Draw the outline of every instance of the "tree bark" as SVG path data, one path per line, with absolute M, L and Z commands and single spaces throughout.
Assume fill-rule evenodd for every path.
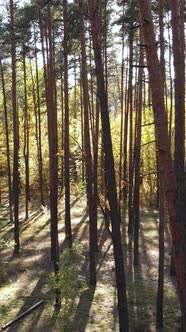
M 50 214 L 51 218 L 50 222 L 51 228 L 51 258 L 53 262 L 54 266 L 54 270 L 57 281 L 59 269 L 59 252 L 58 229 L 58 153 L 57 130 L 57 112 L 55 98 L 55 86 L 54 82 L 55 78 L 54 67 L 53 51 L 52 42 L 52 33 L 51 10 L 51 5 L 50 1 L 47 5 L 47 24 L 48 34 L 49 56 L 49 60 L 47 68 L 48 70 L 47 92 L 48 96 L 47 101 L 48 130 L 49 148 L 49 159 L 50 181 Z M 60 305 L 60 292 L 58 288 L 56 290 L 56 305 Z
M 143 69 L 142 65 L 143 65 L 144 52 L 142 48 L 140 50 L 140 55 L 139 64 L 142 66 L 139 68 L 138 81 L 137 98 L 136 119 L 137 124 L 136 127 L 136 136 L 135 157 L 135 166 L 134 187 L 134 196 L 133 200 L 134 216 L 134 265 L 138 265 L 139 249 L 139 215 L 140 193 L 140 168 L 141 146 L 141 134 L 142 112 L 142 89 L 143 81 L 142 83 L 143 73 Z M 140 40 L 142 44 L 142 36 Z
M 184 1 L 180 0 L 171 1 L 171 15 L 172 25 L 173 47 L 174 69 L 175 77 L 174 81 L 175 113 L 175 132 L 174 165 L 175 172 L 177 185 L 176 190 L 176 219 L 178 226 L 183 232 L 186 240 L 186 232 L 185 228 L 186 220 L 186 206 L 185 199 L 186 201 L 185 182 L 184 166 L 185 154 L 185 71 L 184 42 Z
M 165 230 L 164 221 L 164 194 L 161 182 L 160 183 L 160 191 L 159 198 L 160 202 L 159 203 L 159 255 L 158 276 L 158 288 L 156 304 L 156 328 L 158 329 L 162 329 L 163 327 L 163 309 L 164 289 L 164 228 Z
M 112 238 L 114 251 L 114 255 L 116 271 L 116 280 L 118 295 L 118 307 L 120 330 L 122 332 L 129 330 L 128 323 L 128 311 L 126 293 L 126 286 L 124 269 L 123 254 L 121 240 L 120 226 L 121 222 L 121 218 L 119 213 L 119 209 L 117 200 L 116 183 L 112 145 L 110 127 L 108 107 L 107 98 L 105 90 L 105 86 L 103 66 L 102 61 L 100 40 L 101 36 L 100 32 L 99 11 L 99 5 L 96 1 L 90 0 L 88 2 L 92 36 L 94 53 L 95 62 L 96 68 L 97 90 L 100 105 L 102 126 L 103 134 L 103 139 L 105 158 L 106 163 L 107 167 L 107 174 L 106 172 L 107 179 L 108 199 L 109 199 L 111 222 L 112 224 Z
M 13 146 L 14 150 L 13 157 L 13 192 L 14 214 L 14 242 L 15 240 L 14 248 L 15 254 L 18 254 L 20 249 L 19 223 L 19 125 L 18 121 L 17 98 L 17 93 L 16 88 L 17 84 L 16 79 L 16 51 L 14 21 L 14 5 L 13 0 L 10 0 L 10 22 L 11 44 L 11 49 L 12 71 L 12 96 L 13 118 Z
M 88 90 L 87 68 L 86 63 L 86 53 L 84 32 L 83 9 L 83 5 L 82 0 L 79 0 L 80 26 L 80 31 L 81 53 L 81 59 L 82 63 L 81 68 L 81 76 L 83 92 L 84 117 L 84 139 L 85 159 L 87 190 L 87 197 L 89 213 L 89 230 L 90 252 L 90 263 L 89 267 L 90 273 L 90 284 L 95 286 L 96 282 L 96 268 L 95 253 L 97 246 L 96 240 L 98 235 L 96 235 L 97 231 L 94 215 L 94 207 L 93 184 L 93 177 L 92 160 L 90 140 L 89 116 Z
M 122 26 L 122 51 L 121 49 L 122 54 L 121 71 L 121 88 L 119 82 L 118 83 L 119 88 L 120 92 L 120 96 L 121 112 L 121 118 L 120 137 L 120 151 L 119 170 L 119 207 L 121 212 L 121 210 L 122 194 L 122 182 L 123 176 L 122 172 L 123 154 L 123 135 L 124 111 L 124 31 L 124 21 L 123 19 Z M 124 2 L 123 4 L 123 17 L 124 15 Z
M 25 161 L 25 219 L 28 219 L 29 213 L 28 208 L 29 210 L 29 206 L 28 206 L 30 199 L 30 193 L 29 186 L 30 188 L 29 181 L 29 118 L 28 111 L 27 92 L 27 77 L 26 66 L 26 62 L 25 45 L 23 40 L 23 67 L 24 87 L 24 144 L 23 153 Z
M 36 91 L 37 101 L 36 103 L 37 107 L 37 111 L 35 116 L 37 120 L 37 129 L 36 129 L 38 152 L 38 163 L 39 179 L 40 195 L 41 203 L 44 207 L 45 204 L 44 199 L 43 180 L 43 160 L 42 153 L 41 134 L 41 114 L 40 99 L 39 80 L 38 64 L 37 49 L 36 44 L 37 40 L 36 39 L 36 34 L 34 29 L 34 47 L 35 59 L 36 79 Z
M 6 149 L 7 159 L 8 177 L 8 181 L 9 199 L 9 208 L 10 218 L 10 222 L 13 223 L 13 219 L 12 202 L 12 180 L 11 173 L 10 154 L 10 149 L 9 130 L 8 119 L 7 104 L 6 91 L 5 86 L 5 82 L 3 69 L 2 60 L 0 59 L 1 76 L 2 84 L 3 102 L 4 113 L 5 123 L 6 141 Z
M 70 204 L 70 180 L 69 159 L 69 108 L 68 87 L 68 45 L 67 14 L 67 0 L 63 0 L 63 9 L 64 31 L 64 84 L 64 93 L 65 111 L 64 130 L 65 128 L 64 147 L 64 175 L 65 197 L 65 228 L 66 238 L 68 239 L 69 243 L 69 247 L 72 247 L 72 236 L 71 225 Z
M 167 118 L 164 102 L 163 83 L 161 76 L 160 65 L 158 60 L 153 22 L 150 2 L 147 0 L 139 0 L 141 17 L 142 26 L 145 44 L 146 46 L 146 53 L 148 69 L 152 96 L 152 100 L 155 123 L 155 128 L 160 171 L 160 175 L 162 178 L 162 183 L 166 198 L 169 216 L 170 227 L 172 236 L 174 256 L 175 262 L 179 296 L 182 315 L 182 331 L 186 331 L 186 288 L 185 273 L 186 267 L 185 256 L 186 244 L 185 235 L 183 231 L 176 222 L 175 193 L 176 189 L 176 181 L 170 151 L 168 131 Z M 184 217 L 182 225 L 185 223 Z
M 171 60 L 172 58 L 172 48 L 171 44 L 170 27 L 170 23 L 169 12 L 168 15 L 168 41 L 169 57 L 168 63 L 169 65 L 170 86 L 170 108 L 169 125 L 169 135 L 170 145 L 170 149 L 171 151 L 172 143 L 172 131 L 173 113 L 173 87 L 172 70 Z
M 132 84 L 133 76 L 133 66 L 132 68 L 133 62 L 133 32 L 131 29 L 129 37 L 129 73 L 128 94 L 128 103 L 127 107 L 129 108 L 129 122 L 130 126 L 129 143 L 129 185 L 128 206 L 128 216 L 129 220 L 128 227 L 128 233 L 131 234 L 133 233 L 134 216 L 133 211 L 133 88 Z

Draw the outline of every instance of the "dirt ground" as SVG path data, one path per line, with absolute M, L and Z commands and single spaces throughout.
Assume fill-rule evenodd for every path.
M 0 259 L 1 268 L 0 273 L 0 327 L 12 320 L 43 298 L 44 303 L 27 316 L 11 326 L 5 331 L 14 332 L 108 332 L 119 331 L 117 311 L 117 300 L 115 282 L 115 274 L 112 243 L 108 233 L 105 229 L 103 220 L 100 210 L 98 214 L 99 242 L 99 251 L 97 255 L 97 284 L 95 288 L 87 288 L 78 296 L 71 300 L 68 310 L 64 310 L 64 305 L 60 310 L 55 308 L 55 292 L 51 288 L 50 277 L 52 273 L 52 265 L 50 259 L 50 221 L 49 210 L 36 203 L 30 204 L 29 220 L 24 220 L 24 212 L 22 206 L 20 219 L 21 231 L 21 252 L 17 257 L 13 255 L 13 226 L 7 223 L 8 215 L 7 201 L 3 200 L 0 209 L 0 244 L 1 248 Z M 132 241 L 126 239 L 126 231 L 124 225 L 122 229 L 122 237 L 125 261 L 130 322 L 130 331 L 156 331 L 155 327 L 158 259 L 158 211 L 142 209 L 141 214 L 140 237 L 140 264 L 138 268 L 133 268 L 133 254 Z M 81 274 L 88 278 L 88 221 L 85 197 L 76 198 L 72 196 L 71 211 L 73 234 L 73 238 L 82 245 Z M 177 332 L 180 312 L 174 282 L 169 276 L 170 253 L 168 228 L 166 225 L 165 272 L 164 313 L 164 326 L 163 331 Z M 67 245 L 64 236 L 64 213 L 63 198 L 59 203 L 59 233 L 60 253 Z M 123 224 L 126 217 L 122 216 Z

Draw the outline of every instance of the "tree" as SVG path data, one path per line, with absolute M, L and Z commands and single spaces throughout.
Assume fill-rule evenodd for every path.
M 16 78 L 16 50 L 15 37 L 14 14 L 14 5 L 13 0 L 10 0 L 10 28 L 11 46 L 11 50 L 12 72 L 12 96 L 13 118 L 13 133 L 14 145 L 13 168 L 13 192 L 14 214 L 14 242 L 15 240 L 14 248 L 15 254 L 18 254 L 20 249 L 19 226 L 19 124 L 18 120 L 17 97 L 17 93 L 16 89 L 17 85 Z
M 97 232 L 97 226 L 95 223 L 94 205 L 93 186 L 93 175 L 92 160 L 90 140 L 89 116 L 89 111 L 88 88 L 87 72 L 86 57 L 86 53 L 84 32 L 83 11 L 83 5 L 82 0 L 79 0 L 80 25 L 80 30 L 81 52 L 81 75 L 83 91 L 84 118 L 84 138 L 85 160 L 86 171 L 87 191 L 87 198 L 89 213 L 89 230 L 90 252 L 90 284 L 95 286 L 96 282 L 96 269 L 95 254 L 97 246 L 96 240 L 97 238 L 96 234 Z
M 165 224 L 164 213 L 165 215 L 164 206 L 164 194 L 162 185 L 160 182 L 159 189 L 160 187 L 159 198 L 159 263 L 158 270 L 159 268 L 158 275 L 158 289 L 157 293 L 156 310 L 157 310 L 156 315 L 156 325 L 157 329 L 163 328 L 163 309 L 164 289 L 164 234 Z
M 136 118 L 136 129 L 135 150 L 135 166 L 134 193 L 133 203 L 134 213 L 134 265 L 138 265 L 139 247 L 139 214 L 140 192 L 140 173 L 141 141 L 141 133 L 142 111 L 142 94 L 143 80 L 142 82 L 143 76 L 143 64 L 144 52 L 143 47 L 140 48 L 139 69 L 138 78 L 137 93 L 137 97 Z M 141 45 L 143 40 L 142 38 L 142 34 L 140 31 L 140 43 Z
M 107 98 L 105 90 L 104 72 L 103 70 L 101 50 L 100 39 L 100 27 L 99 6 L 98 2 L 91 0 L 88 1 L 89 11 L 89 15 L 91 27 L 94 55 L 95 64 L 96 68 L 97 90 L 100 106 L 102 127 L 103 133 L 103 139 L 105 158 L 105 162 L 107 166 L 107 170 L 106 174 L 107 178 L 107 186 L 108 196 L 110 208 L 110 212 L 112 228 L 112 237 L 114 252 L 114 256 L 116 271 L 116 280 L 118 296 L 118 307 L 120 330 L 122 332 L 129 330 L 128 325 L 128 311 L 126 293 L 126 286 L 124 268 L 120 229 L 121 219 L 119 212 L 119 208 L 117 200 L 116 183 L 114 165 L 110 127 L 108 107 Z
M 35 106 L 35 110 L 36 130 L 36 136 L 38 155 L 38 165 L 39 179 L 40 195 L 41 203 L 44 207 L 45 203 L 44 201 L 43 182 L 43 162 L 42 153 L 41 134 L 41 109 L 40 104 L 41 100 L 40 95 L 41 95 L 39 87 L 39 81 L 38 62 L 37 49 L 36 42 L 37 42 L 36 38 L 35 24 L 34 26 L 34 46 L 35 60 L 36 80 L 36 87 Z M 34 85 L 33 87 L 33 95 L 34 93 Z
M 3 66 L 1 58 L 0 59 L 1 80 L 2 82 L 3 102 L 4 112 L 5 123 L 6 141 L 6 148 L 7 160 L 8 176 L 8 180 L 9 198 L 9 203 L 10 219 L 11 224 L 13 221 L 12 201 L 12 178 L 11 173 L 10 154 L 10 146 L 9 131 L 8 118 L 7 105 L 7 101 L 5 85 L 4 72 Z
M 175 98 L 175 133 L 174 156 L 174 166 L 176 177 L 177 186 L 176 189 L 176 221 L 179 227 L 183 229 L 182 231 L 185 232 L 184 225 L 185 221 L 186 207 L 185 201 L 186 197 L 185 188 L 185 176 L 184 172 L 185 150 L 185 67 L 184 44 L 184 1 L 179 1 L 171 1 L 171 10 L 172 32 L 173 38 L 172 42 L 173 48 L 174 70 L 175 76 L 174 84 Z M 172 273 L 174 270 L 173 265 L 172 267 Z
M 25 192 L 26 196 L 25 205 L 25 219 L 28 219 L 29 214 L 28 211 L 28 203 L 30 200 L 29 181 L 29 116 L 28 111 L 27 92 L 27 78 L 26 59 L 26 47 L 24 43 L 24 37 L 23 39 L 23 65 L 24 85 L 24 151 L 23 151 L 25 162 Z
M 129 139 L 129 187 L 128 208 L 128 214 L 129 218 L 128 229 L 128 233 L 131 234 L 133 233 L 133 224 L 134 220 L 133 209 L 133 89 L 132 85 L 133 75 L 133 41 L 134 35 L 132 27 L 132 25 L 130 30 L 129 37 L 129 75 L 128 88 L 127 105 L 128 109 L 127 112 L 129 115 L 130 132 Z
M 47 89 L 46 91 L 48 95 L 47 102 L 48 127 L 49 149 L 49 157 L 50 179 L 50 199 L 51 231 L 51 258 L 54 264 L 54 271 L 57 279 L 59 270 L 59 253 L 58 230 L 58 155 L 57 132 L 57 112 L 55 98 L 55 87 L 54 80 L 55 82 L 54 63 L 53 55 L 52 34 L 51 9 L 50 1 L 47 5 L 47 23 L 48 35 L 49 53 L 48 74 Z M 60 302 L 59 292 L 57 288 L 56 297 L 56 304 L 59 306 Z
M 19 52 L 23 65 L 23 106 L 24 128 L 24 139 L 23 150 L 25 169 L 25 219 L 28 219 L 28 206 L 30 199 L 30 170 L 29 166 L 30 150 L 29 148 L 30 146 L 29 142 L 30 138 L 29 113 L 28 102 L 28 90 L 27 86 L 28 84 L 28 80 L 26 60 L 27 55 L 29 51 L 29 43 L 31 38 L 30 29 L 31 20 L 33 16 L 33 7 L 26 5 L 25 7 L 17 9 L 16 22 L 16 40 L 18 40 L 18 47 L 20 48 L 20 52 Z
M 68 89 L 68 34 L 68 28 L 67 23 L 68 25 L 67 10 L 67 0 L 64 0 L 63 5 L 63 9 L 64 31 L 64 39 L 63 43 L 64 51 L 64 94 L 65 112 L 64 129 L 65 133 L 64 142 L 64 169 L 65 175 L 64 175 L 65 197 L 65 226 L 66 238 L 68 239 L 69 243 L 69 247 L 72 247 L 72 236 L 71 227 L 70 206 L 70 180 L 69 159 L 69 110 Z
M 141 18 L 142 30 L 143 32 L 145 45 L 150 84 L 151 88 L 152 100 L 155 124 L 155 129 L 159 162 L 160 178 L 162 182 L 166 197 L 172 238 L 175 263 L 178 287 L 178 292 L 180 301 L 182 316 L 182 330 L 186 332 L 186 284 L 184 276 L 185 274 L 185 258 L 184 254 L 185 250 L 185 233 L 176 222 L 175 196 L 176 182 L 170 151 L 167 123 L 167 117 L 164 103 L 163 82 L 161 76 L 160 67 L 158 59 L 154 29 L 153 21 L 150 2 L 147 0 L 139 0 Z M 184 224 L 184 219 L 182 225 Z

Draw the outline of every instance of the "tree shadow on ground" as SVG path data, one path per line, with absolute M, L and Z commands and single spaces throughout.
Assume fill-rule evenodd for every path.
M 52 267 L 50 261 L 50 241 L 44 239 L 49 239 L 50 231 L 48 226 L 50 221 L 47 214 L 44 222 L 38 222 L 38 227 L 33 228 L 35 233 L 32 238 L 26 229 L 26 235 L 23 246 L 29 245 L 24 248 L 24 253 L 13 263 L 11 267 L 17 274 L 16 278 L 21 278 L 21 264 L 29 263 L 26 258 L 33 257 L 32 267 L 25 276 L 25 282 L 16 294 L 16 298 L 8 302 L 8 306 L 11 311 L 11 304 L 20 308 L 19 312 L 16 311 L 16 316 L 37 302 L 41 299 L 46 300 L 45 304 L 35 310 L 16 326 L 12 327 L 8 332 L 49 332 L 53 331 L 76 332 L 84 332 L 92 317 L 96 319 L 97 315 L 103 310 L 104 304 L 102 300 L 108 299 L 107 295 L 112 287 L 114 294 L 112 297 L 113 301 L 109 309 L 109 315 L 112 315 L 113 319 L 109 327 L 113 332 L 118 330 L 117 300 L 113 264 L 112 242 L 104 226 L 104 223 L 100 216 L 101 222 L 99 232 L 99 245 L 100 251 L 97 255 L 97 269 L 99 281 L 98 289 L 93 288 L 89 288 L 82 292 L 79 298 L 72 300 L 69 307 L 69 317 L 64 321 L 62 314 L 62 310 L 56 309 L 53 304 L 55 299 L 54 292 L 49 294 L 49 288 L 46 284 L 46 278 L 52 273 Z M 150 267 L 157 268 L 149 249 L 154 246 L 154 250 L 158 245 L 157 236 L 154 232 L 154 242 L 150 235 L 152 230 L 157 232 L 158 225 L 155 219 L 153 225 L 149 225 L 144 213 L 144 221 L 141 226 L 140 235 L 140 266 L 136 268 L 133 267 L 133 244 L 130 238 L 127 245 L 126 238 L 126 224 L 123 230 L 123 240 L 125 240 L 125 248 L 124 255 L 127 279 L 131 332 L 151 331 L 151 327 L 155 321 L 155 308 L 157 279 L 157 275 L 154 277 L 151 273 Z M 83 207 L 80 215 L 81 219 L 77 218 L 73 224 L 73 239 L 83 243 L 83 253 L 86 259 L 82 261 L 81 271 L 86 278 L 89 274 L 88 268 L 89 254 L 87 249 L 88 245 L 88 231 L 89 223 L 87 219 L 88 215 L 87 210 Z M 177 307 L 176 301 L 175 292 L 169 293 L 165 293 L 165 331 L 177 331 L 175 321 L 175 311 Z M 60 253 L 66 247 L 68 242 L 60 240 Z M 96 312 L 91 304 L 95 305 L 96 296 L 103 296 L 97 301 L 100 306 L 96 305 Z M 104 288 L 104 293 L 98 293 L 100 284 L 109 286 Z M 61 222 L 60 227 L 60 236 L 64 237 L 64 226 Z M 34 286 L 29 288 L 32 290 L 26 292 L 26 289 L 33 280 L 35 281 Z M 31 224 L 37 222 L 37 216 L 33 214 Z M 40 251 L 39 256 L 35 255 L 38 248 Z M 150 219 L 157 218 L 157 214 L 154 214 Z M 106 332 L 101 326 L 99 332 Z M 22 296 L 25 288 L 25 292 L 29 296 Z M 40 247 L 40 243 L 45 241 L 44 245 Z M 146 266 L 146 274 L 144 274 L 144 266 Z M 17 264 L 18 260 L 20 265 L 18 269 Z M 105 311 L 108 315 L 108 306 Z M 23 225 L 27 227 L 26 221 Z M 45 273 L 40 271 L 44 269 Z M 168 256 L 165 261 L 167 263 Z
M 150 220 L 143 218 L 140 224 L 140 258 L 138 266 L 133 266 L 133 240 L 129 238 L 127 254 L 125 255 L 125 259 L 127 270 L 127 282 L 129 309 L 130 325 L 131 331 L 141 332 L 142 331 L 155 331 L 156 313 L 156 302 L 158 279 L 158 244 L 157 233 L 158 231 L 157 214 L 152 214 L 148 211 L 148 216 Z M 178 327 L 176 315 L 179 313 L 179 307 L 176 292 L 174 288 L 170 288 L 171 280 L 165 269 L 164 305 L 164 327 L 163 331 L 177 331 Z M 168 253 L 165 256 L 165 266 L 169 258 Z M 166 250 L 169 250 L 168 246 Z
M 45 304 L 42 304 L 42 305 L 26 316 L 19 321 L 15 323 L 10 327 L 8 331 L 11 332 L 24 331 L 24 322 L 27 320 L 31 321 L 31 325 L 29 328 L 27 325 L 27 332 L 29 332 L 34 331 L 33 327 L 35 328 L 40 317 L 45 307 Z M 23 313 L 24 312 L 40 300 L 44 298 L 41 292 L 42 292 L 43 284 L 43 278 L 39 279 L 35 287 L 31 293 L 28 297 L 24 298 L 24 301 L 23 305 L 17 314 L 16 317 Z
M 73 208 L 78 201 L 79 201 L 80 197 L 79 196 L 77 197 L 73 200 L 72 200 L 70 204 L 70 208 L 72 209 L 72 206 Z M 59 217 L 62 217 L 65 211 L 64 207 L 59 213 Z M 61 201 L 61 198 L 60 199 Z
M 90 287 L 92 288 L 89 288 L 82 293 L 79 299 L 79 302 L 77 306 L 74 318 L 71 324 L 65 330 L 65 332 L 84 332 L 89 318 L 89 314 L 94 296 L 95 291 L 95 287 Z
M 73 227 L 73 239 L 76 239 L 79 231 L 80 231 L 82 225 L 86 222 L 84 232 L 87 229 L 88 225 L 88 219 L 87 221 L 88 216 L 88 212 L 89 211 L 85 210 L 83 215 L 81 219 L 76 226 Z M 82 238 L 82 233 L 81 236 Z

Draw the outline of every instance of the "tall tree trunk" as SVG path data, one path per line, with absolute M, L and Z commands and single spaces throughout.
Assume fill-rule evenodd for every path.
M 9 208 L 10 218 L 10 222 L 13 223 L 13 219 L 12 202 L 12 185 L 11 172 L 10 155 L 10 151 L 9 132 L 8 118 L 7 107 L 7 102 L 5 85 L 4 74 L 2 62 L 1 58 L 0 60 L 1 76 L 2 85 L 3 99 L 4 116 L 5 120 L 6 144 L 6 153 L 7 159 L 8 177 L 8 184 L 9 202 Z
M 128 70 L 126 70 L 126 75 L 125 92 L 125 105 L 124 122 L 124 132 L 123 153 L 124 157 L 123 158 L 123 177 L 124 181 L 123 196 L 124 202 L 126 205 L 127 201 L 127 194 L 128 190 L 127 183 L 127 155 L 128 137 L 128 118 L 129 110 L 128 105 L 127 88 L 128 74 Z
M 24 146 L 23 153 L 25 161 L 25 219 L 28 219 L 29 214 L 28 210 L 29 206 L 28 205 L 30 200 L 29 181 L 29 121 L 27 95 L 27 82 L 26 63 L 26 58 L 24 40 L 23 42 L 23 66 L 24 86 Z
M 12 95 L 13 117 L 13 145 L 14 149 L 13 160 L 13 192 L 14 214 L 14 242 L 15 240 L 14 248 L 15 254 L 18 254 L 20 247 L 19 224 L 19 132 L 18 125 L 19 127 L 18 120 L 17 100 L 17 96 L 16 85 L 17 87 L 16 78 L 16 51 L 14 23 L 14 5 L 13 0 L 10 0 L 10 22 L 11 44 L 11 49 L 12 71 Z
M 183 217 L 182 221 L 179 225 L 176 221 L 175 194 L 176 188 L 176 181 L 170 152 L 168 131 L 167 124 L 167 117 L 164 103 L 163 84 L 161 76 L 160 65 L 158 60 L 153 22 L 150 2 L 147 0 L 139 0 L 143 33 L 146 47 L 146 52 L 152 97 L 153 110 L 154 114 L 157 145 L 160 172 L 160 176 L 162 179 L 163 189 L 164 189 L 167 202 L 173 245 L 175 263 L 178 286 L 178 292 L 180 301 L 182 316 L 182 331 L 186 331 L 186 289 L 185 272 L 186 268 L 185 253 L 186 247 L 185 232 L 182 227 L 185 223 L 185 217 Z
M 160 64 L 161 74 L 163 82 L 164 91 L 167 92 L 166 85 L 165 66 L 165 50 L 164 31 L 164 19 L 163 21 L 164 13 L 164 0 L 158 0 L 159 4 L 158 3 L 159 9 L 159 24 L 160 42 Z M 160 199 L 159 194 L 160 196 L 160 185 L 159 172 L 157 172 L 157 177 L 156 181 L 157 186 L 156 201 L 156 207 L 159 208 Z M 158 157 L 156 152 L 156 157 L 157 171 L 159 167 L 158 164 Z M 167 110 L 167 95 L 166 97 L 166 112 Z
M 76 53 L 74 53 L 74 108 L 73 106 L 74 112 L 73 116 L 74 120 L 74 124 L 73 122 L 74 130 L 74 137 L 76 141 L 77 139 L 77 64 Z M 73 179 L 75 183 L 78 181 L 78 176 L 77 169 L 76 160 L 74 157 L 73 166 Z
M 133 230 L 134 215 L 133 214 L 133 89 L 132 85 L 133 75 L 133 32 L 131 28 L 129 38 L 129 73 L 128 94 L 128 103 L 127 107 L 129 108 L 129 121 L 130 125 L 129 146 L 129 188 L 128 209 L 128 217 L 129 215 L 128 232 L 130 234 L 132 234 Z
M 37 157 L 38 167 L 39 183 L 39 187 L 41 190 L 40 183 L 40 164 L 39 143 L 39 137 L 38 122 L 37 105 L 36 97 L 35 84 L 33 74 L 33 72 L 31 58 L 30 59 L 30 71 L 32 83 L 32 93 L 34 108 L 35 126 L 35 134 L 37 149 Z M 41 201 L 42 206 L 44 202 L 41 199 Z M 41 191 L 40 189 L 40 193 L 41 195 Z
M 95 118 L 94 135 L 93 156 L 94 154 L 93 163 L 93 193 L 94 199 L 93 197 L 94 207 L 94 219 L 96 231 L 95 237 L 96 235 L 95 243 L 96 247 L 96 251 L 98 251 L 98 243 L 97 224 L 97 217 L 98 199 L 98 151 L 99 133 L 99 105 L 97 97 L 96 99 L 96 109 Z
M 80 102 L 81 118 L 81 136 L 82 148 L 82 152 L 81 156 L 82 160 L 81 175 L 82 182 L 84 182 L 85 176 L 85 168 L 84 151 L 84 124 L 83 107 L 83 93 L 82 84 L 82 80 L 80 77 Z M 81 60 L 80 61 L 81 63 Z
M 52 37 L 51 9 L 51 5 L 49 2 L 47 5 L 47 22 L 48 34 L 49 54 L 48 73 L 47 92 L 48 96 L 47 111 L 48 118 L 49 150 L 49 158 L 50 180 L 50 205 L 51 227 L 51 258 L 54 264 L 54 270 L 56 277 L 59 271 L 59 253 L 58 230 L 58 175 L 58 154 L 57 131 L 57 112 L 55 100 L 55 86 L 54 82 L 55 78 L 54 67 Z M 60 303 L 60 296 L 58 288 L 56 291 L 56 304 L 59 305 Z
M 38 64 L 37 49 L 36 44 L 37 40 L 36 39 L 36 34 L 34 29 L 34 45 L 35 61 L 36 79 L 36 87 L 37 105 L 37 110 L 36 119 L 38 113 L 38 124 L 37 128 L 38 146 L 38 161 L 39 175 L 39 179 L 40 195 L 41 203 L 44 207 L 45 204 L 44 199 L 43 180 L 43 158 L 42 153 L 41 134 L 41 115 L 40 98 L 39 79 Z
M 44 34 L 43 29 L 44 31 L 42 19 L 41 8 L 40 0 L 37 0 L 37 11 L 40 35 L 41 45 L 41 51 L 42 55 L 43 67 L 44 85 L 45 94 L 46 104 L 47 105 L 49 101 L 48 100 L 47 85 L 48 87 L 48 75 L 46 63 L 46 54 L 48 54 L 47 46 L 47 42 L 46 41 L 46 46 L 45 48 L 44 39 Z M 41 121 L 39 120 L 39 140 L 41 137 L 41 125 L 40 127 Z M 39 111 L 39 118 L 40 120 L 40 108 L 38 109 Z M 40 104 L 38 98 L 38 108 Z M 47 63 L 49 63 L 48 59 L 48 55 L 47 58 Z M 37 88 L 39 88 L 38 82 L 37 84 Z M 38 93 L 37 91 L 37 94 L 39 97 Z M 37 72 L 36 70 L 36 74 L 37 75 Z M 42 163 L 41 166 L 42 168 Z M 38 77 L 36 76 L 36 78 Z M 42 155 L 41 156 L 42 158 Z
M 103 60 L 104 66 L 105 84 L 105 88 L 107 99 L 107 104 L 108 102 L 108 61 L 107 48 L 107 44 L 108 26 L 107 8 L 107 6 L 108 0 L 105 0 L 103 3 L 103 7 L 101 7 L 101 11 L 103 26 L 103 56 L 104 62 Z
M 120 226 L 121 222 L 121 217 L 120 217 L 117 199 L 116 184 L 112 146 L 110 127 L 107 99 L 105 88 L 104 74 L 102 62 L 100 39 L 99 5 L 96 1 L 90 0 L 88 2 L 92 36 L 95 62 L 96 68 L 97 90 L 100 105 L 104 147 L 105 157 L 107 168 L 107 182 L 108 196 L 110 207 L 110 211 L 112 227 L 112 238 L 114 251 L 114 255 L 116 271 L 116 279 L 118 295 L 118 308 L 119 316 L 120 332 L 129 331 L 128 324 L 128 311 L 126 293 L 126 286 L 124 269 L 123 254 L 121 240 Z
M 69 247 L 72 247 L 72 235 L 71 226 L 70 205 L 70 180 L 69 159 L 69 108 L 68 87 L 68 42 L 67 11 L 67 0 L 63 0 L 63 9 L 64 31 L 64 90 L 65 112 L 65 116 L 64 127 L 65 131 L 64 144 L 64 170 L 65 174 L 64 178 L 65 192 L 65 228 L 66 238 L 68 239 L 69 243 Z
M 90 284 L 95 286 L 96 282 L 96 270 L 95 253 L 97 245 L 96 240 L 97 238 L 96 233 L 97 231 L 94 217 L 93 184 L 93 178 L 92 161 L 90 141 L 89 114 L 88 91 L 88 83 L 87 74 L 86 57 L 85 40 L 84 33 L 83 10 L 82 0 L 79 0 L 80 24 L 80 31 L 81 53 L 81 58 L 82 62 L 81 69 L 81 75 L 83 91 L 84 118 L 84 138 L 85 160 L 86 173 L 87 191 L 87 195 L 89 214 L 89 230 L 90 252 L 90 267 L 89 265 L 90 273 Z
M 171 17 L 172 25 L 173 47 L 174 68 L 175 78 L 174 82 L 175 100 L 175 137 L 174 160 L 174 166 L 176 177 L 177 186 L 176 191 L 176 217 L 177 223 L 184 233 L 186 239 L 186 231 L 184 225 L 186 222 L 186 206 L 185 199 L 186 201 L 185 184 L 184 166 L 185 154 L 185 75 L 184 38 L 184 0 L 177 0 L 175 1 L 171 1 Z
M 61 89 L 61 148 L 62 152 L 61 161 L 61 192 L 63 191 L 64 187 L 64 91 L 63 68 L 63 64 L 61 64 L 61 79 L 60 77 L 61 82 L 60 83 L 61 87 L 60 91 Z
M 137 124 L 136 127 L 136 140 L 135 145 L 136 143 L 135 150 L 135 170 L 134 191 L 133 205 L 134 211 L 134 265 L 138 265 L 139 249 L 139 214 L 140 192 L 140 168 L 141 146 L 141 133 L 142 111 L 142 89 L 143 83 L 142 85 L 143 73 L 143 64 L 144 52 L 142 48 L 140 49 L 139 70 L 138 81 L 137 98 L 136 119 Z M 142 44 L 142 36 L 140 39 L 140 43 Z
M 119 85 L 119 87 L 121 92 L 120 93 L 121 114 L 121 118 L 120 137 L 120 152 L 119 169 L 119 206 L 121 210 L 122 192 L 122 182 L 123 176 L 122 172 L 123 154 L 123 133 L 124 107 L 124 21 L 123 19 L 122 28 L 122 54 L 121 73 L 121 89 Z M 124 2 L 123 4 L 123 17 L 124 15 Z
M 164 13 L 164 0 L 158 0 L 159 2 L 159 20 L 160 38 L 160 64 L 162 77 L 163 83 L 164 88 L 165 86 L 165 54 L 165 49 L 164 32 L 164 19 L 163 21 Z
M 158 329 L 162 329 L 163 327 L 163 312 L 164 284 L 164 194 L 161 182 L 160 184 L 160 189 L 159 200 L 160 198 L 159 207 L 159 256 L 158 277 L 158 288 L 156 304 L 156 328 Z
M 169 12 L 168 14 L 168 36 L 169 60 L 168 59 L 169 66 L 170 84 L 170 108 L 169 125 L 169 132 L 170 146 L 170 150 L 172 146 L 172 131 L 173 113 L 173 86 L 172 71 L 172 67 L 171 63 L 172 55 L 171 38 L 170 31 L 170 23 Z

